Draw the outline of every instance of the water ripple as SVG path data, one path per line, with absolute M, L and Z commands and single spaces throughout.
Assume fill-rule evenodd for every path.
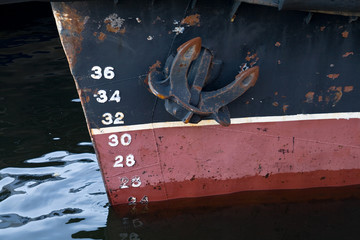
M 0 170 L 0 239 L 21 239 L 24 235 L 24 231 L 29 232 L 29 239 L 64 239 L 71 238 L 71 235 L 81 230 L 87 229 L 90 231 L 106 225 L 106 219 L 108 212 L 108 202 L 96 158 L 95 154 L 89 153 L 70 153 L 66 151 L 55 151 L 36 158 L 26 160 L 24 167 L 9 167 Z M 54 229 L 61 229 L 61 232 L 54 231 Z M 55 167 L 53 163 L 59 163 Z M 40 163 L 42 167 L 38 167 Z

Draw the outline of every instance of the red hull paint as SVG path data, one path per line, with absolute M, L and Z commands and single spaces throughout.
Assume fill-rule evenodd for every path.
M 252 191 L 313 188 L 317 187 L 344 186 L 360 184 L 360 119 L 340 120 L 315 120 L 263 123 L 233 124 L 229 127 L 213 126 L 185 127 L 174 127 L 132 131 L 119 133 L 115 133 L 119 139 L 122 134 L 127 133 L 131 135 L 131 143 L 127 147 L 119 144 L 115 147 L 109 146 L 109 136 L 114 133 L 93 135 L 94 141 L 110 201 L 112 205 L 128 203 L 128 197 L 136 197 L 138 202 L 143 196 L 148 196 L 150 202 L 181 198 L 219 195 L 245 191 Z M 115 156 L 133 154 L 137 163 L 131 167 L 114 167 Z M 135 181 L 135 187 L 130 186 L 132 177 L 140 177 L 141 185 Z M 129 179 L 128 188 L 120 189 L 121 183 L 125 178 Z

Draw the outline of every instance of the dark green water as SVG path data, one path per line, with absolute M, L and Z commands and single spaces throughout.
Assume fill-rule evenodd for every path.
M 173 212 L 160 209 L 157 205 L 158 211 L 143 215 L 129 214 L 125 210 L 116 213 L 109 205 L 95 156 L 86 127 L 85 121 L 72 78 L 57 33 L 55 23 L 48 4 L 26 4 L 9 7 L 0 6 L 0 182 L 0 239 L 127 239 L 131 240 L 148 239 L 315 239 L 358 239 L 360 232 L 360 201 L 354 198 L 338 201 L 318 201 L 294 203 L 268 204 L 246 204 L 213 208 L 184 209 Z M 26 11 L 31 8 L 38 13 Z

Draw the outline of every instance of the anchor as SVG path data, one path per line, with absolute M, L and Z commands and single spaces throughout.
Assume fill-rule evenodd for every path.
M 259 67 L 255 66 L 241 72 L 235 76 L 235 80 L 220 89 L 212 91 L 202 91 L 207 84 L 218 77 L 222 63 L 221 61 L 215 60 L 210 50 L 201 46 L 201 38 L 197 37 L 186 42 L 178 48 L 176 56 L 170 56 L 167 60 L 163 71 L 151 71 L 148 75 L 148 82 L 151 92 L 160 99 L 165 99 L 165 107 L 168 112 L 185 123 L 199 123 L 203 117 L 210 116 L 223 126 L 229 126 L 231 122 L 230 119 L 230 113 L 226 105 L 238 98 L 247 91 L 250 87 L 254 86 L 258 78 L 259 72 Z

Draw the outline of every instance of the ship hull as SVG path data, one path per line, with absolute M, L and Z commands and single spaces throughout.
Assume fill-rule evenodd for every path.
M 78 91 L 111 205 L 154 202 L 175 199 L 222 195 L 240 192 L 335 187 L 340 187 L 360 184 L 360 134 L 360 105 L 358 99 L 360 84 L 358 80 L 360 57 L 357 41 L 360 37 L 360 22 L 349 22 L 346 17 L 319 14 L 311 20 L 306 12 L 279 12 L 271 7 L 244 5 L 232 16 L 232 5 L 221 1 L 197 2 L 190 4 L 179 1 L 135 2 L 114 4 L 110 2 L 92 1 L 72 3 L 51 3 L 61 39 Z M 203 46 L 210 50 L 216 59 L 221 59 L 223 63 L 219 78 L 205 87 L 210 90 L 218 89 L 230 83 L 238 73 L 255 66 L 259 66 L 259 78 L 256 85 L 227 106 L 231 115 L 231 126 L 223 127 L 206 115 L 198 124 L 186 124 L 171 116 L 164 107 L 164 100 L 158 99 L 149 91 L 147 75 L 154 70 L 161 71 L 169 55 L 176 54 L 176 48 L 193 37 L 201 37 Z

